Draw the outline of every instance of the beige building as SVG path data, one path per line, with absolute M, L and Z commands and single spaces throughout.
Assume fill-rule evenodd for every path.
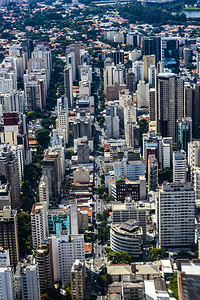
M 152 64 L 153 65 L 155 66 L 155 55 L 145 55 L 143 56 L 144 70 L 144 78 L 145 80 L 149 80 L 148 75 L 148 70 Z

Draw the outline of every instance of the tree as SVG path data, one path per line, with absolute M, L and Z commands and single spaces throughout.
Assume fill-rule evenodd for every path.
M 163 169 L 165 170 L 159 170 L 158 175 L 159 184 L 162 184 L 164 180 L 165 181 L 172 182 L 173 180 L 173 173 L 172 169 L 168 168 Z
M 170 281 L 169 288 L 171 291 L 170 296 L 176 298 L 174 299 L 178 299 L 178 290 L 177 277 L 177 273 L 175 273 L 170 277 Z
M 108 192 L 108 190 L 105 186 L 102 186 L 98 187 L 96 191 L 97 193 L 97 195 L 98 193 L 101 198 L 103 194 Z
M 71 296 L 72 294 L 70 285 L 66 285 L 65 292 L 66 290 L 66 299 L 70 299 L 69 300 L 71 299 Z
M 65 158 L 67 159 L 71 159 L 71 158 L 74 154 L 74 150 L 72 149 L 68 149 L 66 153 L 65 154 Z
M 118 251 L 112 251 L 112 250 L 108 253 L 107 258 L 112 264 L 119 264 L 121 261 L 121 253 Z
M 128 265 L 131 261 L 132 263 L 132 258 L 130 254 L 126 252 L 122 252 L 121 255 L 121 262 L 123 263 L 127 263 Z
M 18 227 L 19 245 L 21 259 L 32 253 L 32 245 L 31 226 L 31 219 L 30 214 L 23 212 L 21 212 L 17 214 L 18 220 Z
M 50 134 L 49 130 L 45 129 L 40 129 L 36 131 L 36 137 L 38 144 L 42 146 L 44 149 L 48 148 L 48 147 L 50 140 Z
M 169 254 L 166 250 L 165 248 L 152 248 L 150 251 L 149 256 L 148 256 L 151 261 L 157 261 L 161 259 L 168 258 Z

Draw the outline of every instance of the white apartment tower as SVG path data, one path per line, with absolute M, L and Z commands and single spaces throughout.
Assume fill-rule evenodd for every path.
M 15 299 L 14 294 L 15 296 L 14 289 L 14 275 L 13 268 L 8 266 L 1 266 L 0 269 L 0 299 L 5 300 L 10 300 Z
M 31 220 L 32 236 L 33 248 L 35 248 L 41 245 L 42 241 L 48 237 L 48 231 L 47 212 L 47 206 L 45 202 L 41 203 L 35 203 L 32 208 L 31 215 Z
M 44 202 L 47 203 L 47 208 L 49 204 L 49 193 L 48 178 L 44 175 L 43 174 L 40 180 L 39 187 L 39 200 L 40 202 Z
M 188 163 L 190 170 L 190 177 L 193 184 L 194 182 L 194 177 L 195 169 L 196 167 L 200 167 L 200 141 L 193 141 L 189 143 L 188 144 Z
M 159 236 L 159 241 L 160 247 L 171 248 L 186 247 L 190 247 L 195 240 L 195 194 L 193 189 L 190 183 L 180 183 L 169 183 L 163 184 L 159 191 L 159 198 L 157 202 L 157 220 Z
M 72 266 L 76 259 L 78 259 L 82 262 L 85 262 L 84 235 L 67 235 L 67 231 L 63 231 L 59 237 L 53 236 L 52 239 L 52 248 L 53 258 L 54 278 L 54 282 L 61 281 L 62 285 L 63 288 L 67 285 L 65 284 L 70 284 L 70 273 Z
M 33 263 L 25 263 L 25 264 L 21 266 L 20 279 L 21 277 L 21 284 L 22 300 L 39 300 L 40 298 L 40 293 L 39 276 L 38 265 L 32 262 Z

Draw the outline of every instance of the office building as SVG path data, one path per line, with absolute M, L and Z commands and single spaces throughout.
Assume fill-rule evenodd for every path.
M 188 117 L 184 118 L 177 120 L 177 132 L 178 130 L 177 137 L 177 144 L 178 150 L 184 150 L 186 153 L 187 155 L 188 151 L 188 143 L 192 141 L 192 121 L 191 117 Z
M 177 266 L 178 270 L 177 275 L 178 290 L 178 294 L 179 300 L 183 300 L 198 299 L 200 294 L 200 260 L 196 259 L 191 260 L 190 262 L 188 258 L 183 260 L 179 259 L 177 261 Z
M 120 203 L 112 204 L 112 220 L 113 224 L 116 224 L 128 221 L 129 220 L 136 220 L 138 223 L 141 228 L 142 226 L 143 236 L 144 240 L 146 237 L 146 210 L 145 206 L 140 205 L 139 203 L 135 202 L 132 201 L 132 198 L 127 197 L 125 201 L 125 203 Z
M 146 180 L 144 176 L 140 176 L 138 180 L 133 181 L 126 179 L 117 180 L 111 184 L 110 189 L 110 193 L 115 199 L 115 200 L 124 202 L 126 197 L 129 196 L 135 201 L 137 201 L 146 199 Z
M 186 166 L 187 166 L 186 161 L 186 154 L 183 150 L 180 152 L 173 152 L 173 182 L 181 182 L 179 181 L 185 182 L 187 177 L 187 173 Z
M 159 198 L 157 202 L 157 210 L 158 218 L 157 220 L 159 236 L 159 241 L 160 247 L 170 248 L 189 247 L 194 243 L 195 237 L 195 194 L 193 189 L 190 183 L 169 183 L 163 184 L 159 191 Z
M 157 69 L 155 65 L 150 65 L 150 67 L 148 69 L 148 78 L 149 84 L 155 86 L 156 76 L 158 72 L 157 73 Z
M 64 89 L 65 97 L 67 98 L 68 102 L 68 107 L 72 107 L 73 105 L 73 85 L 72 70 L 71 66 L 69 66 L 64 69 Z
M 140 176 L 145 176 L 145 164 L 141 160 L 139 161 L 134 161 L 130 162 L 122 161 L 115 161 L 113 166 L 114 170 L 114 176 L 116 177 L 127 178 L 131 180 L 139 180 Z
M 57 209 L 49 209 L 48 212 L 48 226 L 49 236 L 56 235 L 54 236 L 59 236 L 61 231 L 67 230 L 69 233 L 70 235 L 71 231 L 70 216 L 70 212 L 68 209 L 64 208 L 63 209 L 59 208 Z
M 89 163 L 89 147 L 87 139 L 86 141 L 81 141 L 77 143 L 77 149 L 78 163 L 81 164 Z
M 177 140 L 177 129 L 176 131 L 177 124 L 177 120 L 184 116 L 184 83 L 183 79 L 172 73 L 161 73 L 157 75 L 156 84 L 156 96 L 157 114 L 156 116 L 157 120 L 158 132 L 164 137 L 172 137 L 174 144 Z
M 156 115 L 157 111 L 156 106 L 156 100 L 155 98 L 156 92 L 155 88 L 150 88 L 149 91 L 149 120 L 152 121 L 156 121 Z
M 154 54 L 155 55 L 155 59 L 156 65 L 161 59 L 161 37 L 157 36 L 153 36 L 151 37 L 146 37 L 143 39 L 143 43 L 144 55 L 150 55 Z
M 82 262 L 78 260 L 76 260 L 73 264 L 71 270 L 70 275 L 71 273 L 71 287 L 72 299 L 77 300 L 82 300 L 84 299 L 85 281 L 85 267 L 84 262 Z
M 137 85 L 136 98 L 137 96 L 137 107 L 140 108 L 145 107 L 149 107 L 149 84 L 146 84 L 145 81 L 139 81 L 139 83 Z
M 144 63 L 141 61 L 135 61 L 135 63 L 134 61 L 132 65 L 133 67 L 133 72 L 135 75 L 135 80 L 138 81 L 143 81 L 144 79 Z
M 177 73 L 178 73 L 179 69 L 179 39 L 176 37 L 163 37 L 161 40 L 161 60 L 164 61 L 164 67 L 170 69 L 171 69 L 172 72 Z
M 135 74 L 131 71 L 132 72 L 128 72 L 126 75 L 126 85 L 128 90 L 132 93 L 136 91 L 136 87 Z
M 141 252 L 142 238 L 143 234 L 142 229 L 137 223 L 135 220 L 129 220 L 120 224 L 113 224 L 111 225 L 110 234 L 110 240 L 111 250 L 113 251 L 126 252 L 130 254 L 133 258 L 139 258 Z
M 17 212 L 13 210 L 12 211 L 10 207 L 4 207 L 3 210 L 0 210 L 0 247 L 4 248 L 5 249 L 9 249 L 10 259 L 11 266 L 12 265 L 16 265 L 19 261 L 19 251 L 18 234 L 17 213 Z

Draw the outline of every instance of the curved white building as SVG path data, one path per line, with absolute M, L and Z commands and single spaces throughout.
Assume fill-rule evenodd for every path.
M 111 249 L 114 251 L 125 252 L 129 253 L 132 257 L 139 257 L 142 251 L 141 250 L 142 238 L 143 234 L 142 229 L 136 222 L 135 220 L 130 220 L 128 221 L 123 223 L 117 224 L 112 224 L 110 232 L 110 237 Z

